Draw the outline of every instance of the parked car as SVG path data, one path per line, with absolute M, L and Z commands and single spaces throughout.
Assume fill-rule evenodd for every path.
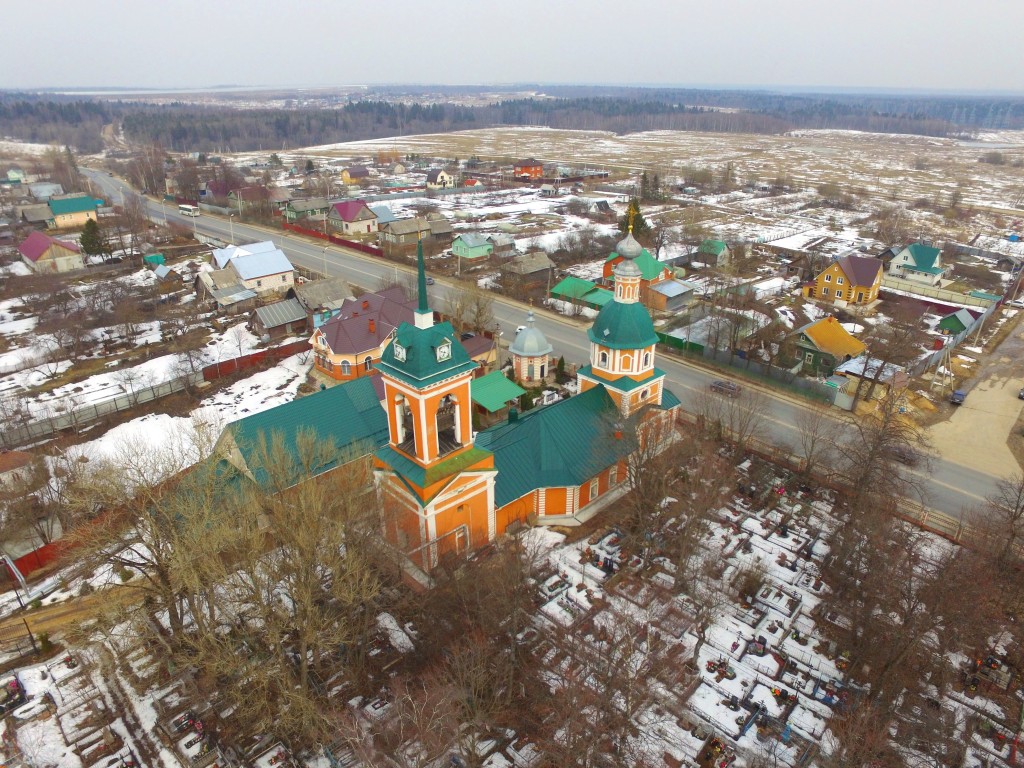
M 725 380 L 715 380 L 709 385 L 712 392 L 715 392 L 730 397 L 734 398 L 739 396 L 741 391 L 740 386 L 733 382 Z
M 1018 396 L 1018 398 L 1024 400 L 1024 388 L 1023 388 L 1019 391 Z
M 434 285 L 435 283 L 435 279 L 427 275 L 426 280 L 426 284 L 429 285 Z
M 954 390 L 950 397 L 950 402 L 954 405 L 962 405 L 966 398 L 966 392 L 962 390 Z

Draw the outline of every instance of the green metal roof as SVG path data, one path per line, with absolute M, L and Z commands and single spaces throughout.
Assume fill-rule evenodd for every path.
M 498 411 L 505 407 L 509 401 L 516 399 L 527 391 L 509 380 L 502 371 L 495 371 L 482 377 L 473 379 L 471 383 L 471 399 L 491 413 Z
M 389 375 L 418 388 L 422 388 L 459 374 L 475 369 L 479 365 L 470 358 L 450 323 L 446 322 L 435 324 L 428 328 L 418 328 L 404 321 L 397 329 L 395 339 L 384 351 L 378 368 Z M 438 359 L 438 350 L 447 345 L 450 353 L 446 359 Z M 399 360 L 396 356 L 396 345 L 404 350 L 406 360 Z
M 165 263 L 165 259 L 164 255 L 159 253 L 143 256 L 143 261 L 148 264 L 157 265 L 161 265 Z
M 614 299 L 614 292 L 604 288 L 599 287 L 595 287 L 583 297 L 583 302 L 598 307 L 603 307 Z
M 588 333 L 589 338 L 595 343 L 614 349 L 637 349 L 656 344 L 658 340 L 651 318 L 646 308 L 640 303 L 627 303 L 612 300 L 601 309 Z
M 937 274 L 943 270 L 935 267 L 935 263 L 940 253 L 940 249 L 925 245 L 921 243 L 914 243 L 906 247 L 913 259 L 918 270 L 930 274 Z
M 721 255 L 723 251 L 727 249 L 727 244 L 721 240 L 706 239 L 701 244 L 697 252 L 713 254 L 717 256 Z
M 48 204 L 54 216 L 91 211 L 95 211 L 98 201 L 87 195 L 70 198 L 63 198 L 51 199 Z
M 367 455 L 389 441 L 387 417 L 369 377 L 363 377 L 306 396 L 230 423 L 226 429 L 233 437 L 249 469 L 260 483 L 266 479 L 266 472 L 259 467 L 264 449 L 279 441 L 296 465 L 296 471 L 309 477 L 325 472 L 360 455 Z M 302 463 L 301 435 L 309 435 L 318 441 L 328 441 L 333 447 L 330 460 L 320 466 L 304 467 Z M 296 476 L 295 483 L 305 478 Z
M 576 486 L 580 485 L 631 453 L 635 446 L 635 431 L 623 429 L 621 414 L 605 388 L 600 385 L 585 392 L 549 406 L 537 408 L 519 416 L 518 421 L 503 423 L 477 434 L 476 445 L 493 452 L 496 470 L 495 506 L 503 506 L 538 488 Z M 624 437 L 617 439 L 614 435 L 617 429 L 622 430 Z
M 551 295 L 571 299 L 581 299 L 589 292 L 596 288 L 596 284 L 591 281 L 586 280 L 573 276 L 567 276 L 551 288 Z
M 644 247 L 637 257 L 633 260 L 640 270 L 644 280 L 650 281 L 659 276 L 666 267 L 660 262 Z M 614 251 L 606 258 L 606 262 L 613 261 L 621 256 Z

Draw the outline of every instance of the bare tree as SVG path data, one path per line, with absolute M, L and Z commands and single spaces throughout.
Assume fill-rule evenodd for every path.
M 996 483 L 996 489 L 987 499 L 986 505 L 972 515 L 972 525 L 974 542 L 991 554 L 999 566 L 1004 567 L 1018 563 L 1021 558 L 1021 542 L 1024 537 L 1024 474 L 1016 473 L 1000 480 Z
M 801 471 L 805 477 L 812 477 L 820 465 L 830 465 L 836 453 L 837 441 L 841 433 L 840 424 L 831 415 L 827 407 L 818 405 L 809 405 L 798 410 L 794 422 L 798 435 L 798 446 L 800 450 Z

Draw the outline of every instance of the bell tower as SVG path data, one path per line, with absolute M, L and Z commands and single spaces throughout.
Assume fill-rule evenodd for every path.
M 493 496 L 494 474 L 492 453 L 474 447 L 472 424 L 471 383 L 477 364 L 469 358 L 450 322 L 435 323 L 429 304 L 421 242 L 418 248 L 418 304 L 413 323 L 401 323 L 378 365 L 384 386 L 384 403 L 389 425 L 389 444 L 377 452 L 374 471 L 383 496 L 387 536 L 424 574 L 434 567 L 442 556 L 480 546 L 495 537 Z
M 642 273 L 634 261 L 644 250 L 633 236 L 631 224 L 628 234 L 616 247 L 616 254 L 622 258 L 613 271 L 615 282 L 614 299 L 601 309 L 588 333 L 590 341 L 590 363 L 578 372 L 582 392 L 600 384 L 604 385 L 624 415 L 628 416 L 648 405 L 661 405 L 665 373 L 655 366 L 655 348 L 658 341 L 650 315 L 640 301 Z

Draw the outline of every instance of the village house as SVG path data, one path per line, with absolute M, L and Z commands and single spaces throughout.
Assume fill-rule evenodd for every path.
M 460 259 L 479 259 L 489 257 L 493 251 L 493 245 L 485 236 L 474 233 L 464 233 L 455 237 L 451 245 L 452 254 Z
M 862 342 L 850 334 L 834 316 L 829 315 L 821 319 L 810 323 L 794 331 L 794 343 L 802 362 L 803 371 L 812 375 L 829 377 L 839 365 L 866 353 L 866 347 Z
M 939 286 L 946 273 L 948 268 L 942 265 L 942 257 L 940 249 L 917 242 L 909 245 L 900 250 L 890 263 L 889 271 L 891 276 L 914 283 L 932 287 Z
M 50 229 L 55 228 L 55 222 L 51 209 L 47 203 L 39 203 L 35 204 L 16 206 L 18 218 L 27 224 L 38 229 Z
M 513 169 L 513 175 L 516 179 L 525 180 L 534 180 L 543 178 L 544 174 L 543 166 L 542 162 L 533 158 L 527 158 L 515 162 Z
M 500 267 L 500 279 L 503 287 L 508 293 L 522 295 L 538 288 L 545 288 L 551 284 L 555 265 L 548 256 L 546 252 L 538 250 L 514 257 L 503 263 Z
M 30 195 L 35 199 L 41 202 L 47 202 L 53 197 L 63 195 L 64 191 L 61 184 L 50 182 L 39 182 L 28 185 Z
M 212 305 L 220 312 L 232 315 L 250 312 L 255 308 L 258 296 L 256 292 L 242 285 L 234 270 L 226 268 L 212 271 L 200 271 L 195 278 L 194 284 L 198 303 L 205 305 Z
M 882 262 L 875 258 L 857 255 L 846 255 L 836 260 L 817 275 L 813 282 L 804 286 L 804 296 L 826 302 L 841 302 L 862 306 L 868 305 L 877 300 L 883 272 Z
M 284 208 L 284 216 L 287 222 L 294 223 L 307 219 L 319 217 L 321 222 L 330 208 L 327 198 L 317 198 L 302 198 L 289 200 Z
M 297 282 L 287 296 L 299 301 L 307 316 L 307 332 L 311 333 L 340 311 L 343 304 L 352 297 L 349 285 L 344 277 L 334 277 L 325 279 Z
M 271 340 L 275 340 L 306 332 L 307 323 L 307 313 L 299 301 L 293 298 L 290 298 L 262 306 L 255 309 L 250 317 L 249 328 L 256 335 Z
M 370 177 L 370 173 L 369 169 L 361 165 L 354 165 L 347 168 L 343 169 L 340 175 L 343 183 L 348 184 L 356 183 L 362 180 L 366 180 Z
M 378 231 L 378 222 L 376 214 L 371 210 L 363 200 L 348 200 L 336 203 L 331 206 L 328 216 L 328 226 L 331 231 L 351 236 L 358 235 L 368 235 Z
M 317 328 L 309 339 L 314 351 L 314 369 L 321 379 L 332 383 L 377 374 L 376 366 L 398 325 L 413 317 L 414 303 L 406 299 L 403 289 L 399 285 L 377 293 L 368 293 L 344 302 L 336 314 Z
M 51 212 L 55 229 L 77 229 L 83 227 L 88 220 L 97 221 L 97 215 L 96 210 L 100 202 L 85 193 L 74 194 L 51 197 L 48 204 Z
M 276 250 L 232 258 L 226 268 L 235 272 L 242 286 L 254 291 L 259 295 L 282 294 L 291 289 L 294 283 L 294 271 L 292 265 L 282 251 Z
M 228 193 L 228 207 L 238 211 L 241 216 L 247 211 L 253 211 L 270 205 L 270 191 L 264 186 L 249 186 L 236 189 Z
M 411 219 L 401 219 L 388 223 L 380 228 L 379 239 L 382 245 L 391 246 L 402 251 L 414 248 L 419 240 L 430 237 L 430 224 L 426 219 L 415 218 Z
M 36 273 L 60 273 L 83 269 L 84 263 L 79 246 L 73 243 L 56 240 L 38 231 L 34 231 L 17 247 L 25 264 Z
M 692 260 L 697 261 L 712 267 L 719 268 L 725 267 L 730 263 L 732 255 L 731 251 L 728 246 L 724 241 L 711 239 L 705 239 L 700 245 Z
M 455 185 L 455 178 L 442 169 L 433 169 L 427 172 L 426 179 L 426 185 L 427 189 L 442 189 L 453 188 Z

